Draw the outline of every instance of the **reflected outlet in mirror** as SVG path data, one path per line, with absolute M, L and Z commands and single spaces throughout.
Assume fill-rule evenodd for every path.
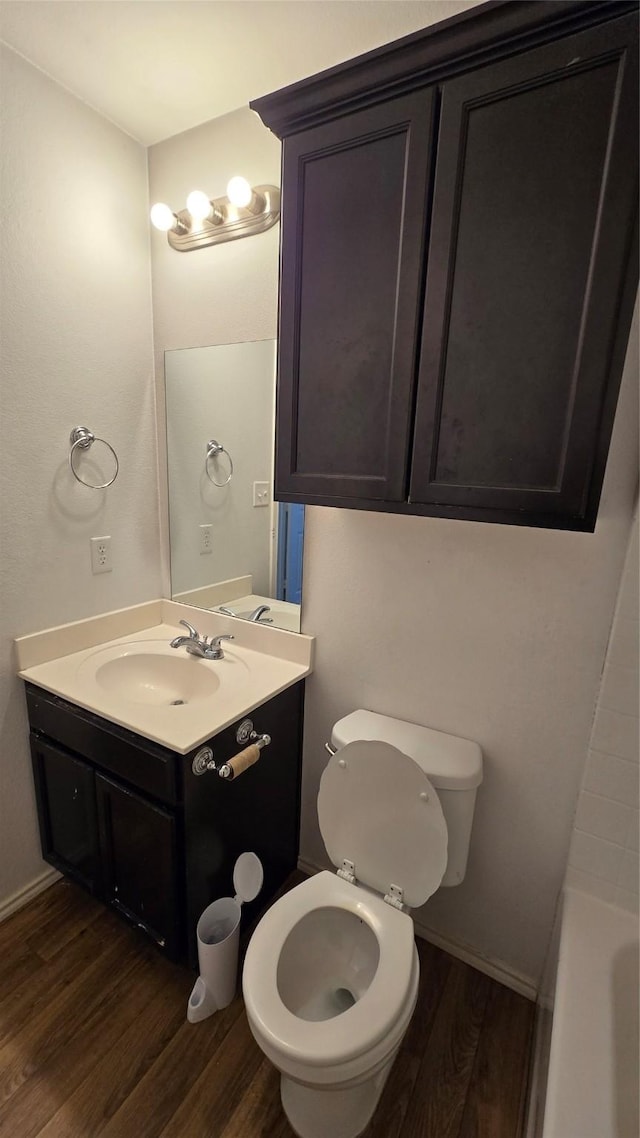
M 273 502 L 273 473 L 276 343 L 273 339 L 245 343 L 165 351 L 165 374 L 172 599 L 207 609 L 222 607 L 244 620 L 266 605 L 259 617 L 260 623 L 300 631 L 304 506 Z

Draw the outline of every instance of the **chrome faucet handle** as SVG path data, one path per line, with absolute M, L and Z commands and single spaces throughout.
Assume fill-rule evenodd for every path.
M 181 619 L 179 622 L 181 625 L 187 628 L 192 639 L 199 639 L 199 635 L 196 629 L 184 619 Z
M 221 642 L 225 640 L 234 640 L 235 636 L 231 634 L 224 634 L 212 637 L 206 645 L 205 654 L 205 658 L 215 660 L 219 660 L 224 658 L 223 648 L 222 650 Z
M 234 640 L 235 636 L 232 634 L 223 634 L 211 638 L 209 642 L 209 647 L 216 649 L 220 647 L 221 641 L 226 640 Z
M 229 616 L 236 617 L 238 614 L 231 609 L 221 605 L 219 606 L 217 611 L 221 613 Z

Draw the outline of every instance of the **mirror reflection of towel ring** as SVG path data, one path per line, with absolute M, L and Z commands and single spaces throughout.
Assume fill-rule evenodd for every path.
M 91 489 L 103 489 L 113 484 L 119 472 L 119 460 L 113 447 L 104 439 L 98 438 L 86 427 L 78 426 L 71 431 L 70 440 L 69 465 L 72 473 L 78 482 Z M 97 484 L 84 481 L 77 472 L 74 465 L 74 453 L 78 450 L 88 451 L 95 442 L 101 442 L 111 453 L 115 463 L 115 469 L 112 477 L 103 483 Z
M 234 468 L 232 459 L 227 449 L 214 439 L 210 439 L 207 444 L 205 464 L 205 471 L 211 483 L 220 488 L 226 486 L 231 480 Z M 224 481 L 220 482 L 213 478 L 209 466 L 210 460 L 216 458 L 222 454 L 226 454 L 229 464 L 229 470 L 228 475 Z

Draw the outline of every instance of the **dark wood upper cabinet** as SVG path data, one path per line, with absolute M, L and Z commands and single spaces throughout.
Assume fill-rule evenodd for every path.
M 430 176 L 435 98 L 430 90 L 402 97 L 294 135 L 284 145 L 281 310 L 279 334 L 279 415 L 276 456 L 278 495 L 307 494 L 404 501 L 411 432 L 415 349 L 420 318 L 426 199 Z
M 539 3 L 490 4 L 251 104 L 284 139 L 276 496 L 293 501 L 587 530 L 595 524 L 637 282 L 638 64 L 638 6 L 625 3 Z
M 634 103 L 637 84 L 627 53 L 632 23 L 623 20 L 570 37 L 452 81 L 443 87 L 436 180 L 431 225 L 410 501 L 519 511 L 582 520 L 589 509 L 594 455 L 622 292 L 635 206 L 634 136 Z

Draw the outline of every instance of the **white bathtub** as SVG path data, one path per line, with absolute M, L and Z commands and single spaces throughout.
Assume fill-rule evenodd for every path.
M 638 917 L 571 888 L 564 895 L 545 1105 L 543 1113 L 542 1138 L 639 1138 L 638 1101 Z

